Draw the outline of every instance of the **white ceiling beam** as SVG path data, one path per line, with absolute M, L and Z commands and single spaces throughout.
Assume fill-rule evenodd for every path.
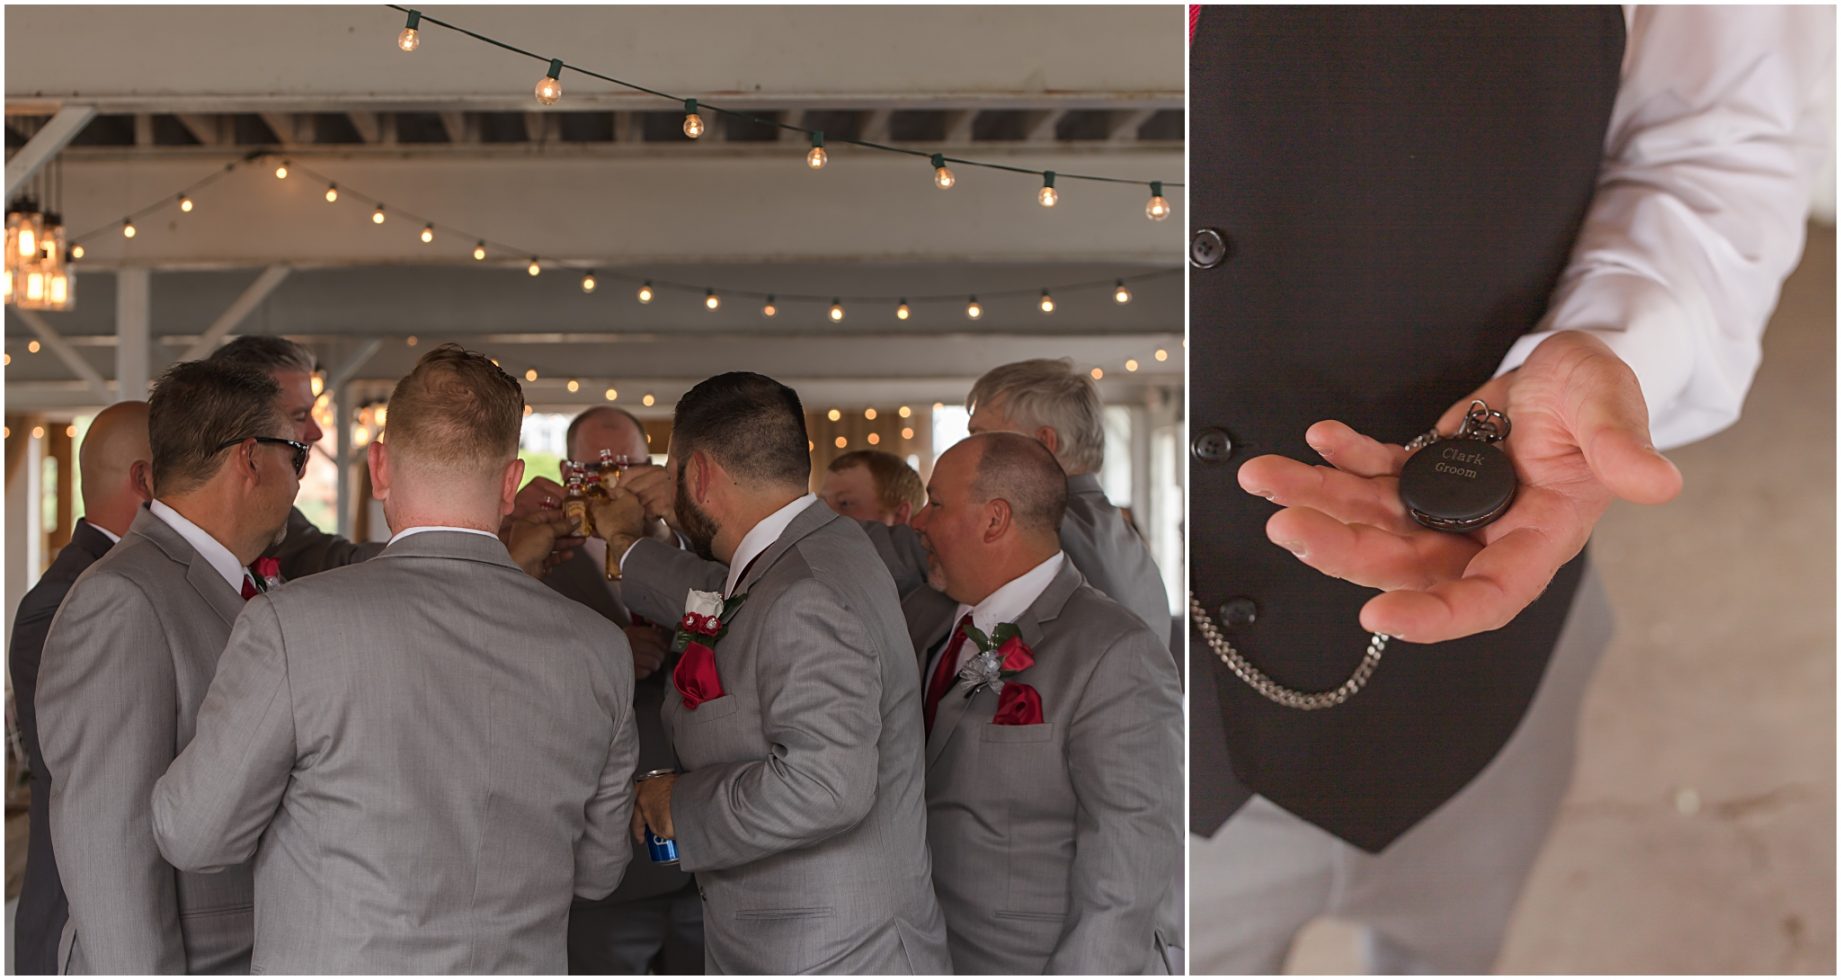
M 14 308 L 17 315 L 38 337 L 42 344 L 86 384 L 91 394 L 106 401 L 113 399 L 113 387 L 36 311 Z
M 457 144 L 472 141 L 467 130 L 466 114 L 458 111 L 443 111 L 438 114 L 446 131 L 449 142 Z
M 133 132 L 134 144 L 139 147 L 151 147 L 155 145 L 152 113 L 138 113 L 133 116 Z
M 298 141 L 298 117 L 293 114 L 284 112 L 260 112 L 259 116 L 275 134 L 281 147 L 292 147 Z
M 964 145 L 972 142 L 973 125 L 978 110 L 963 109 L 950 112 L 946 115 L 944 142 L 950 145 Z
M 372 339 L 362 343 L 337 364 L 326 370 L 326 387 L 336 391 L 342 389 L 370 361 L 382 345 L 382 340 Z
M 352 111 L 347 113 L 349 120 L 360 137 L 365 143 L 376 145 L 382 142 L 381 131 L 380 114 L 376 112 L 364 111 Z
M 1137 130 L 1156 113 L 1156 109 L 1136 109 L 1138 110 L 1115 111 L 1110 121 L 1108 139 L 1114 143 L 1131 142 L 1137 140 Z
M 205 146 L 217 146 L 224 142 L 224 134 L 222 130 L 221 117 L 213 114 L 191 113 L 181 113 L 174 116 L 183 125 L 199 143 Z
M 269 266 L 235 299 L 178 359 L 182 361 L 196 360 L 206 356 L 240 323 L 287 278 L 291 270 L 286 266 Z
M 1066 114 L 1064 109 L 1035 110 L 1027 124 L 1026 140 L 1030 142 L 1052 142 L 1056 140 L 1057 127 Z
M 15 153 L 5 163 L 6 185 L 6 199 L 11 200 L 28 181 L 78 134 L 96 114 L 96 107 L 88 105 L 70 105 L 62 108 Z
M 789 110 L 774 114 L 778 121 L 788 126 L 803 126 L 807 114 L 806 110 Z M 797 143 L 806 141 L 807 137 L 802 134 L 791 129 L 782 128 L 778 130 L 777 141 L 781 143 Z
M 861 138 L 869 142 L 885 143 L 889 141 L 889 127 L 893 110 L 886 108 L 877 108 L 865 111 L 860 126 Z

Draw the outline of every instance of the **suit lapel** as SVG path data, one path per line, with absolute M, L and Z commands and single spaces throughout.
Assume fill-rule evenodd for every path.
M 777 540 L 755 558 L 737 583 L 734 595 L 744 595 L 798 541 L 834 520 L 841 519 L 821 500 L 816 500 L 797 515 Z

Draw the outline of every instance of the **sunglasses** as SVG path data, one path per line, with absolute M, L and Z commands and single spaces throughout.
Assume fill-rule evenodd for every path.
M 252 438 L 259 444 L 285 445 L 293 450 L 293 466 L 297 479 L 304 477 L 305 470 L 311 454 L 311 446 L 295 440 L 276 437 L 263 436 L 245 437 Z M 233 439 L 220 444 L 214 452 L 241 443 L 244 439 Z

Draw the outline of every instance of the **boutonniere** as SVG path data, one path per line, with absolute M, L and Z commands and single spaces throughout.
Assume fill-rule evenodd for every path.
M 679 624 L 673 646 L 682 650 L 682 655 L 673 671 L 673 681 L 687 710 L 694 710 L 702 703 L 725 696 L 716 668 L 714 657 L 714 646 L 726 632 L 730 621 L 746 598 L 746 593 L 725 599 L 720 593 L 690 590 L 687 597 L 684 615 Z
M 989 636 L 968 623 L 964 634 L 979 649 L 961 668 L 958 677 L 969 685 L 966 697 L 971 698 L 986 687 L 999 694 L 999 702 L 992 724 L 1011 725 L 1041 724 L 1043 719 L 1040 695 L 1031 685 L 1011 679 L 1035 664 L 1034 652 L 1021 637 L 1018 627 L 1013 623 L 999 623 Z
M 283 583 L 282 575 L 279 560 L 273 557 L 258 557 L 253 564 L 253 572 L 261 581 L 265 591 L 271 591 Z

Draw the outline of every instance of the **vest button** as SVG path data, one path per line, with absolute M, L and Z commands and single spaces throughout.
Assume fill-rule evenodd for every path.
M 1192 439 L 1192 454 L 1197 461 L 1209 464 L 1217 464 L 1227 461 L 1232 454 L 1234 446 L 1226 430 L 1216 427 L 1201 429 Z
M 1256 622 L 1258 610 L 1254 601 L 1246 597 L 1233 597 L 1224 602 L 1219 610 L 1219 621 L 1225 626 L 1232 628 L 1248 626 Z
M 1228 250 L 1226 238 L 1218 230 L 1211 228 L 1203 228 L 1195 231 L 1192 237 L 1190 252 L 1190 261 L 1196 268 L 1209 269 L 1217 266 L 1226 259 Z

